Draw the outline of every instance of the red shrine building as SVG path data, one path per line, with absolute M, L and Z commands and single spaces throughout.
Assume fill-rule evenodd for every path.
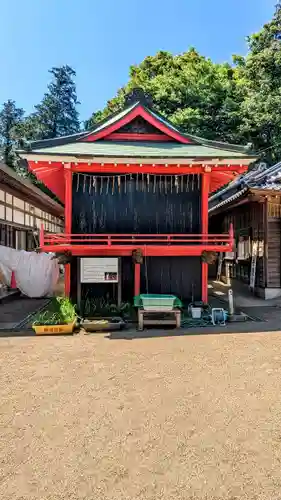
M 95 294 L 106 293 L 112 282 L 118 286 L 119 299 L 132 301 L 133 296 L 141 293 L 174 294 L 184 300 L 199 300 L 208 301 L 208 264 L 205 257 L 210 252 L 230 252 L 233 246 L 233 232 L 230 226 L 225 234 L 208 234 L 208 196 L 248 169 L 249 164 L 257 158 L 244 147 L 212 141 L 183 133 L 140 100 L 135 100 L 119 112 L 98 123 L 93 130 L 53 139 L 34 142 L 20 154 L 28 163 L 30 170 L 63 202 L 65 209 L 65 233 L 51 234 L 42 226 L 40 241 L 41 251 L 58 252 L 70 252 L 72 256 L 71 264 L 66 264 L 65 279 L 65 292 L 76 300 L 87 287 L 93 288 Z M 96 274 L 91 275 L 91 265 L 95 266 L 99 262 L 100 279 Z M 133 258 L 136 251 L 142 256 L 139 262 Z

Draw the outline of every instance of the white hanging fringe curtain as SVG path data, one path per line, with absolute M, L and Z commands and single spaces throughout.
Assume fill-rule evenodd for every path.
M 176 193 L 185 192 L 192 192 L 200 189 L 200 175 L 196 174 L 182 174 L 172 175 L 142 174 L 129 174 L 113 175 L 109 176 L 105 175 L 92 175 L 80 173 L 76 175 L 76 192 L 82 189 L 83 193 L 87 192 L 90 194 L 98 193 L 102 195 L 104 191 L 106 194 L 125 193 L 126 195 L 128 185 L 133 182 L 137 191 L 144 191 L 156 193 L 156 191 L 163 192 L 163 194 L 173 193 L 174 190 Z
M 32 252 L 27 252 L 23 250 L 17 250 L 3 246 L 0 246 L 0 268 L 8 284 L 10 284 L 12 271 L 14 273 L 17 286 L 23 294 L 31 298 L 37 298 L 52 295 L 59 278 L 59 265 L 57 259 L 53 259 L 53 254 L 49 254 Z

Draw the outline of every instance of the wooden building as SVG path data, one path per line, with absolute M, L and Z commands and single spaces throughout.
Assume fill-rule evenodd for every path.
M 64 210 L 61 205 L 45 194 L 27 179 L 20 177 L 9 167 L 4 164 L 0 163 L 0 244 L 17 249 L 32 250 L 36 246 L 33 233 L 35 228 L 39 229 L 43 223 L 48 232 L 55 233 L 63 231 L 63 220 Z
M 231 183 L 224 189 L 210 197 L 209 203 L 210 229 L 214 231 L 223 231 L 229 224 L 233 224 L 235 240 L 234 252 L 225 255 L 224 264 L 222 268 L 222 275 L 224 280 L 229 272 L 232 278 L 251 286 L 256 294 L 266 299 L 274 298 L 281 295 L 281 254 L 280 250 L 281 238 L 281 226 L 280 222 L 281 212 L 280 198 L 281 194 L 281 162 L 273 167 L 262 169 L 258 168 L 247 173 Z
M 66 268 L 66 293 L 74 296 L 84 292 L 89 285 L 94 294 L 103 293 L 112 289 L 111 283 L 118 282 L 119 299 L 130 300 L 140 293 L 173 293 L 186 300 L 193 298 L 207 300 L 208 265 L 201 256 L 207 252 L 231 251 L 233 240 L 230 227 L 226 228 L 225 234 L 208 235 L 208 195 L 245 171 L 254 158 L 245 148 L 206 140 L 183 133 L 152 109 L 143 100 L 134 98 L 122 111 L 111 116 L 97 125 L 93 130 L 66 137 L 32 143 L 28 150 L 19 153 L 27 160 L 30 168 L 65 204 L 66 233 L 53 236 L 42 230 L 41 235 L 41 248 L 45 251 L 70 251 L 73 256 L 72 264 Z M 102 264 L 98 278 L 94 267 Z M 88 285 L 83 273 L 88 268 Z M 136 250 L 141 258 L 136 259 Z

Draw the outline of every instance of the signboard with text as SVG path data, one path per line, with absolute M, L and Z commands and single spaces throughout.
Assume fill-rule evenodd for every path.
M 81 283 L 118 283 L 118 258 L 98 258 L 81 258 L 81 272 L 80 277 Z

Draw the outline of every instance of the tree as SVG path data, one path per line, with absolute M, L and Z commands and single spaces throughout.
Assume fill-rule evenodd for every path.
M 15 151 L 16 141 L 16 130 L 18 126 L 22 123 L 24 112 L 23 108 L 17 108 L 14 100 L 9 100 L 4 103 L 1 111 L 0 112 L 0 144 L 1 146 L 3 159 L 6 164 L 12 167 L 16 166 L 15 165 L 16 155 Z
M 278 2 L 273 18 L 270 23 L 265 24 L 261 31 L 252 35 L 248 38 L 249 50 L 249 54 L 244 58 L 239 58 L 237 69 L 239 74 L 239 78 L 244 88 L 244 99 L 241 106 L 242 122 L 239 132 L 241 139 L 252 142 L 257 150 L 264 150 L 264 158 L 270 162 L 279 161 L 281 156 L 281 2 Z
M 76 108 L 79 103 L 77 98 L 76 87 L 74 80 L 76 73 L 71 67 L 66 65 L 61 67 L 53 67 L 50 71 L 52 76 L 52 80 L 48 86 L 48 90 L 45 94 L 41 103 L 35 106 L 36 111 L 26 118 L 20 132 L 21 136 L 29 140 L 44 139 L 52 138 L 72 134 L 79 131 L 80 127 L 78 112 Z
M 146 57 L 139 66 L 131 66 L 129 82 L 125 87 L 119 90 L 116 97 L 108 101 L 106 108 L 101 112 L 94 113 L 87 123 L 88 129 L 95 124 L 97 118 L 104 118 L 109 114 L 122 108 L 127 94 L 135 87 L 142 88 L 151 95 L 154 108 L 183 130 L 192 134 L 202 135 L 207 138 L 233 141 L 237 139 L 237 131 L 241 122 L 240 107 L 243 94 L 237 85 L 238 71 L 228 64 L 216 64 L 199 54 L 196 49 L 192 48 L 186 52 L 175 56 L 168 52 L 161 51 L 154 56 Z

